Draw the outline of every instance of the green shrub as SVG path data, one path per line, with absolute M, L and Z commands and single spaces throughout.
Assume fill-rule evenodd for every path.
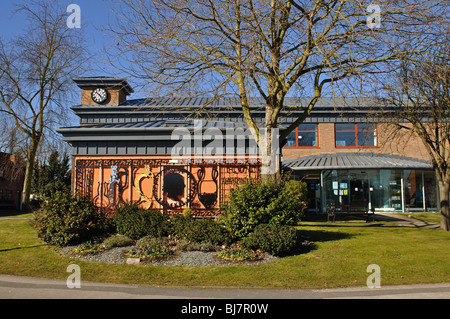
M 220 224 L 211 219 L 193 219 L 177 215 L 171 218 L 172 230 L 172 234 L 182 239 L 192 242 L 203 243 L 207 243 L 215 245 L 228 245 L 232 240 L 230 233 Z
M 231 261 L 236 262 L 248 260 L 255 260 L 259 258 L 258 253 L 253 250 L 249 249 L 235 248 L 229 248 L 227 249 L 222 250 L 216 255 L 220 258 Z
M 192 209 L 190 208 L 185 208 L 182 212 L 182 216 L 187 218 L 190 217 L 191 217 L 192 213 Z
M 82 243 L 73 249 L 72 252 L 77 254 L 86 255 L 96 254 L 101 252 L 105 250 L 105 248 L 101 243 L 96 241 L 97 240 L 90 241 L 92 240 L 89 240 Z
M 276 224 L 261 224 L 255 227 L 255 231 L 241 241 L 241 247 L 248 249 L 259 250 L 270 253 L 271 255 L 278 256 L 288 254 L 298 247 L 299 241 L 299 237 L 295 228 L 291 226 L 280 225 Z
M 185 239 L 187 236 L 188 230 L 195 221 L 195 220 L 188 217 L 185 217 L 181 215 L 175 215 L 170 218 L 170 231 L 169 233 L 176 236 L 181 239 Z
M 171 249 L 167 246 L 161 238 L 156 238 L 149 236 L 145 236 L 137 241 L 137 248 L 131 250 L 126 254 L 130 257 L 146 258 L 153 259 L 167 257 L 173 253 Z
M 188 241 L 184 239 L 178 240 L 175 250 L 184 252 L 189 251 L 199 251 L 206 252 L 219 251 L 221 248 L 221 246 L 216 245 L 209 243 L 201 243 Z
M 228 201 L 222 208 L 223 214 L 218 218 L 225 228 L 238 238 L 243 238 L 252 232 L 258 224 L 271 223 L 286 225 L 296 225 L 300 220 L 306 210 L 307 194 L 306 183 L 292 180 L 279 182 L 271 181 L 251 180 L 247 180 L 242 184 L 234 188 L 229 192 Z
M 157 210 L 140 208 L 137 203 L 133 203 L 129 204 L 124 204 L 116 207 L 114 220 L 115 220 L 117 232 L 131 239 L 136 240 L 145 236 L 160 237 L 167 236 L 168 230 L 168 217 Z
M 73 249 L 72 252 L 78 254 L 87 255 L 100 253 L 106 250 L 116 247 L 124 247 L 130 245 L 134 243 L 134 241 L 125 236 L 119 234 L 115 234 L 108 237 L 102 241 L 101 238 L 94 238 L 91 240 L 86 241 L 82 243 Z
M 44 201 L 42 208 L 34 214 L 33 225 L 37 232 L 38 236 L 48 243 L 60 246 L 76 244 L 86 241 L 94 237 L 103 236 L 113 230 L 113 224 L 111 220 L 103 214 L 98 211 L 89 198 L 77 194 L 73 196 L 70 192 L 57 192 L 45 202 Z
M 135 242 L 133 240 L 123 235 L 119 234 L 115 234 L 105 239 L 102 244 L 105 249 L 109 249 L 115 247 L 124 247 L 130 245 L 131 245 Z

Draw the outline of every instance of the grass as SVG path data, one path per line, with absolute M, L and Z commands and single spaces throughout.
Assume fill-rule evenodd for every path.
M 435 213 L 410 213 L 398 214 L 407 217 L 408 217 L 426 222 L 438 223 L 439 225 L 441 217 L 441 216 L 439 212 Z
M 365 286 L 367 278 L 370 274 L 365 271 L 370 264 L 378 264 L 381 269 L 381 285 L 450 282 L 450 233 L 442 230 L 401 227 L 391 223 L 364 223 L 357 221 L 350 221 L 331 223 L 310 221 L 301 223 L 299 227 L 305 237 L 314 243 L 311 250 L 302 254 L 286 257 L 272 263 L 252 266 L 217 266 L 199 267 L 177 266 L 172 267 L 117 264 L 107 264 L 77 260 L 58 255 L 52 247 L 42 242 L 37 236 L 27 219 L 10 219 L 0 218 L 0 274 L 31 276 L 46 278 L 67 279 L 66 267 L 71 263 L 77 263 L 81 269 L 81 279 L 88 281 L 154 285 L 275 287 L 303 287 L 316 288 L 358 286 Z M 16 217 L 30 217 L 30 215 L 22 215 Z

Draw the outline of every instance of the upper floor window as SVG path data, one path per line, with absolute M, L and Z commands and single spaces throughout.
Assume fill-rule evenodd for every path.
M 301 124 L 293 131 L 288 135 L 287 140 L 285 147 L 318 147 L 318 124 L 313 124 L 307 123 L 309 124 Z
M 377 131 L 376 124 L 370 123 L 348 124 L 335 124 L 335 147 L 377 147 Z

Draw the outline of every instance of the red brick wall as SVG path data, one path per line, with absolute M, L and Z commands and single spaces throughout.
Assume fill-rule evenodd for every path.
M 15 166 L 15 159 L 13 155 L 8 154 L 4 153 L 0 153 L 0 190 L 1 194 L 0 199 L 0 208 L 13 208 L 18 209 L 20 205 L 20 198 L 23 186 L 23 171 L 21 167 Z
M 426 150 L 421 141 L 417 136 L 413 135 L 407 131 L 403 132 L 394 132 L 392 125 L 386 124 L 377 124 L 378 147 L 368 147 L 370 148 L 358 147 L 344 148 L 342 147 L 336 148 L 335 143 L 335 138 L 334 123 L 320 123 L 318 126 L 318 148 L 283 148 L 283 160 L 285 160 L 312 155 L 348 152 L 368 152 L 389 154 L 393 154 L 420 159 L 429 160 Z
M 120 88 L 112 87 L 114 88 L 105 88 L 108 92 L 108 98 L 106 102 L 102 105 L 114 104 L 118 104 L 126 100 L 126 97 L 122 90 L 118 89 Z M 88 88 L 83 88 L 81 91 L 81 104 L 86 105 L 94 104 L 95 105 L 96 103 L 92 101 L 91 95 L 92 91 L 97 87 L 86 87 Z

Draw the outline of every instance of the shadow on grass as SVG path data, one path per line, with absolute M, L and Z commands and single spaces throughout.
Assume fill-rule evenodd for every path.
M 347 216 L 338 216 L 334 222 L 327 220 L 326 214 L 307 214 L 302 220 L 302 222 L 311 222 L 320 227 L 327 228 L 340 227 L 338 228 L 347 227 L 358 227 L 381 228 L 390 227 L 388 228 L 397 227 L 405 227 L 397 224 L 399 222 L 405 222 L 401 220 L 396 218 L 379 215 L 375 215 L 375 221 L 367 221 L 365 217 L 361 216 L 355 216 L 351 215 Z
M 39 244 L 30 246 L 26 246 L 10 248 L 4 249 L 0 249 L 0 252 L 4 252 L 9 251 L 22 249 L 35 248 L 37 247 L 48 246 L 47 244 L 43 243 L 44 244 Z
M 0 217 L 13 217 L 23 214 L 25 214 L 19 210 L 12 210 L 0 209 Z
M 287 254 L 281 255 L 278 257 L 283 257 L 295 255 L 304 254 L 317 249 L 316 243 L 319 242 L 333 241 L 345 239 L 354 237 L 355 236 L 348 233 L 336 231 L 309 230 L 304 230 L 300 229 L 302 230 L 297 230 L 297 235 L 299 239 L 299 245 L 294 250 Z
M 322 242 L 339 240 L 346 239 L 353 237 L 354 235 L 348 233 L 333 231 L 311 230 L 299 230 L 301 236 L 306 240 L 316 242 Z

